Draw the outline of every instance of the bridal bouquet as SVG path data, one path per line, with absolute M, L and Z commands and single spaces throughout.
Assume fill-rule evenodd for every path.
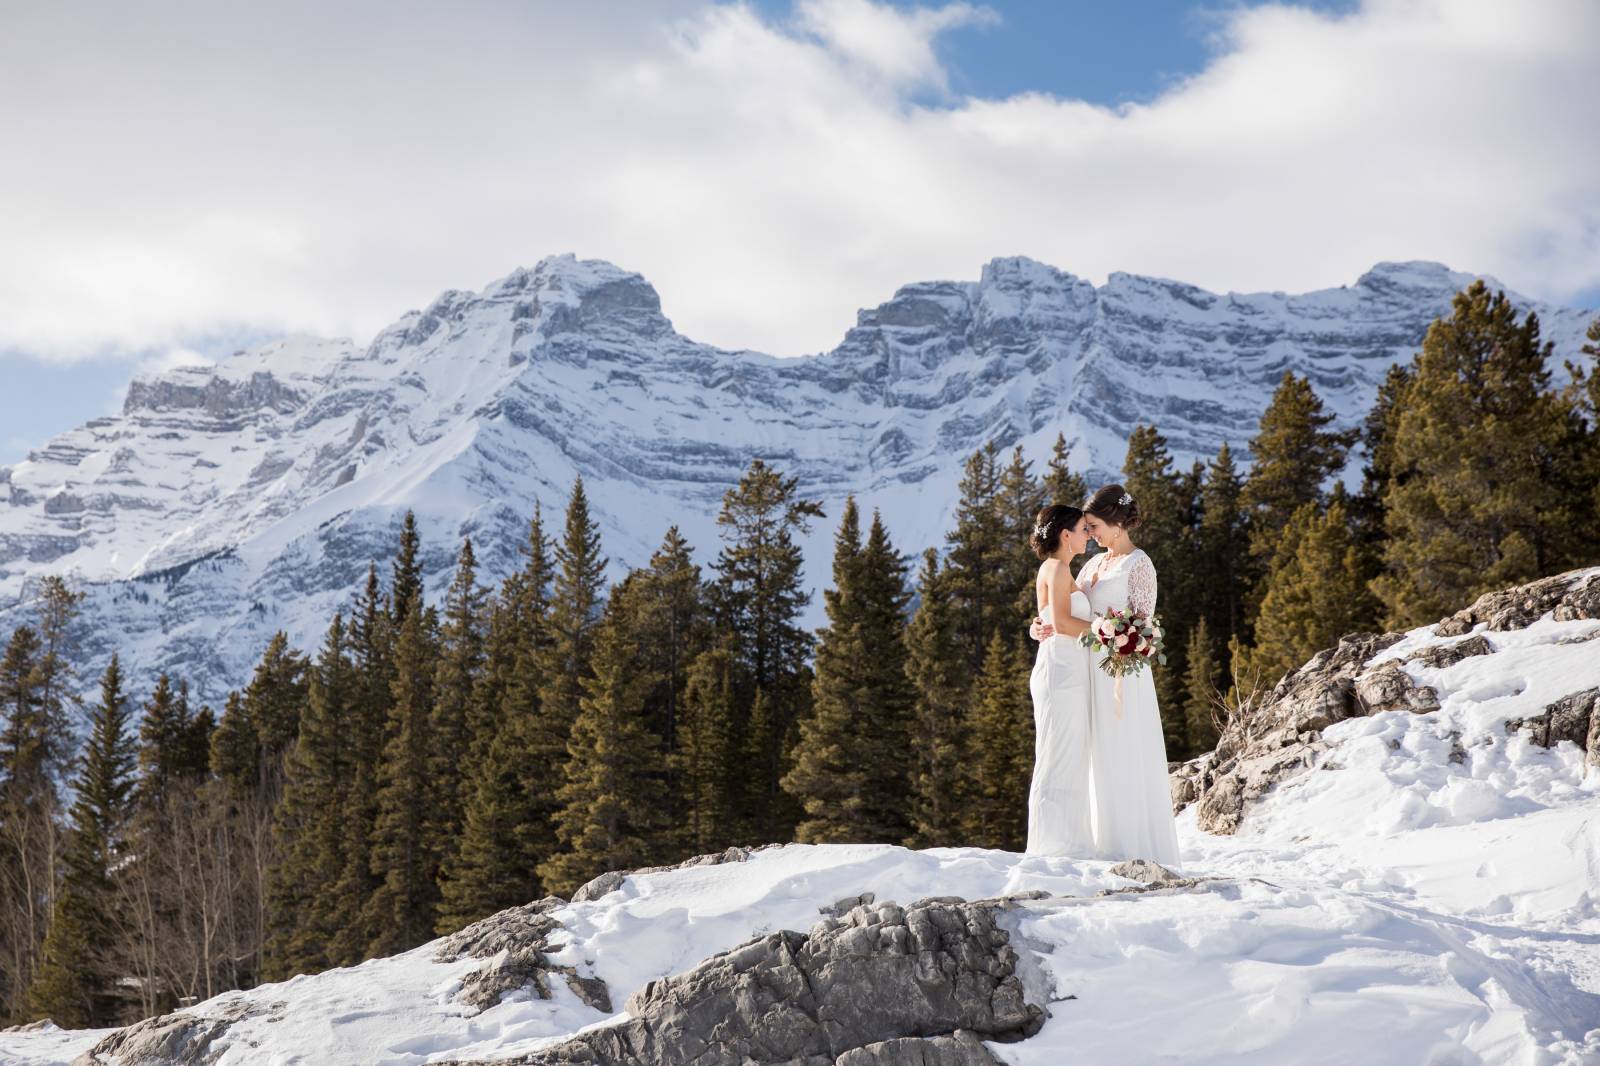
M 1166 666 L 1163 631 L 1158 619 L 1129 610 L 1113 610 L 1093 620 L 1088 631 L 1079 638 L 1081 644 L 1093 650 L 1107 653 L 1100 661 L 1100 668 L 1108 674 L 1118 678 L 1136 673 L 1145 668 L 1151 660 Z

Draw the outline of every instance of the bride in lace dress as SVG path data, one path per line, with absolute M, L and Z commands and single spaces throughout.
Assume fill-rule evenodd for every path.
M 1172 810 L 1162 726 L 1152 674 L 1149 667 L 1118 681 L 1096 667 L 1091 671 L 1091 817 L 1098 855 L 1111 859 L 1143 859 L 1174 865 L 1180 860 Z M 1158 576 L 1150 557 L 1134 544 L 1129 534 L 1140 523 L 1137 502 L 1118 484 L 1099 489 L 1085 506 L 1085 531 L 1106 550 L 1087 562 L 1077 577 L 1077 587 L 1087 596 L 1093 617 L 1114 609 L 1155 615 Z
M 1055 635 L 1041 640 L 1030 680 L 1035 729 L 1035 762 L 1028 799 L 1027 853 L 1087 858 L 1096 855 L 1090 815 L 1090 652 L 1077 642 L 1089 616 L 1089 599 L 1075 586 L 1069 561 L 1088 546 L 1082 510 L 1054 504 L 1039 511 L 1029 543 L 1041 561 L 1035 584 L 1039 619 L 1050 624 Z

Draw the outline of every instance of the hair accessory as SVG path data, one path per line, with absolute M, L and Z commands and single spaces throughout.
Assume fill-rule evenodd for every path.
M 1133 501 L 1131 494 L 1124 492 L 1119 499 L 1119 504 L 1123 506 L 1130 505 Z
M 1033 530 L 1033 535 L 1042 540 L 1048 537 L 1049 530 L 1047 525 L 1036 524 Z

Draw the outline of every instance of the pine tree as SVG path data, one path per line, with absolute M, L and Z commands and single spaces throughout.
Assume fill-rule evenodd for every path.
M 0 664 L 0 713 L 4 713 L 4 732 L 0 739 L 0 786 L 9 798 L 20 800 L 30 791 L 44 782 L 49 764 L 45 754 L 47 737 L 43 729 L 43 717 L 37 679 L 40 645 L 37 630 L 24 624 L 13 631 Z
M 926 550 L 917 580 L 918 608 L 908 628 L 906 673 L 914 694 L 911 751 L 913 758 L 911 809 L 914 830 L 908 843 L 921 847 L 958 845 L 963 840 L 965 809 L 972 793 L 966 698 L 970 680 L 964 659 L 957 651 L 959 632 L 947 569 L 941 567 L 936 550 Z
M 991 639 L 983 670 L 974 688 L 973 748 L 975 767 L 974 796 L 969 812 L 968 838 L 975 844 L 1020 852 L 1026 847 L 1027 803 L 1034 753 L 1033 723 L 1026 664 L 1016 646 L 997 632 Z
M 459 840 L 468 790 L 465 770 L 471 749 L 474 688 L 484 664 L 484 593 L 476 579 L 476 562 L 471 540 L 465 539 L 459 555 L 456 575 L 446 595 L 430 728 L 431 743 L 429 776 L 432 789 L 429 833 L 449 855 Z
M 397 555 L 394 561 L 390 594 L 390 612 L 393 629 L 397 634 L 404 622 L 404 616 L 413 604 L 424 603 L 423 571 L 420 556 L 420 540 L 414 512 L 408 509 L 403 517 Z
M 299 718 L 307 697 L 305 657 L 292 648 L 285 633 L 279 630 L 272 638 L 243 694 L 243 709 L 253 728 L 258 746 L 259 780 L 275 790 L 281 782 L 283 760 L 298 735 Z
M 810 597 L 804 585 L 802 551 L 796 539 L 805 533 L 812 519 L 823 516 L 819 503 L 799 496 L 797 479 L 785 477 L 761 460 L 754 460 L 737 485 L 726 493 L 717 521 L 724 543 L 715 566 L 717 577 L 712 590 L 712 610 L 719 632 L 736 658 L 736 681 L 739 705 L 734 724 L 734 743 L 748 760 L 742 775 L 739 808 L 747 815 L 749 835 L 765 840 L 789 840 L 798 811 L 779 787 L 793 730 L 809 702 L 811 635 L 799 622 Z
M 1344 500 L 1335 498 L 1324 513 L 1315 503 L 1304 504 L 1291 518 L 1268 580 L 1255 630 L 1255 645 L 1235 653 L 1236 673 L 1253 686 L 1271 688 L 1287 672 L 1298 667 L 1318 651 L 1336 644 L 1343 635 L 1358 631 L 1375 610 L 1360 567 L 1360 551 Z
M 690 662 L 686 675 L 677 748 L 673 761 L 683 805 L 684 846 L 692 853 L 705 854 L 732 845 L 739 816 L 735 724 L 739 711 L 735 655 L 727 646 L 706 649 Z
M 540 691 L 550 646 L 551 545 L 544 531 L 541 508 L 536 502 L 521 569 L 507 577 L 491 610 L 485 645 L 485 663 L 473 693 L 472 755 L 459 845 L 443 863 L 437 932 L 450 932 L 500 909 L 528 902 L 539 894 L 536 866 L 550 855 L 554 842 L 549 822 L 554 803 L 552 778 L 538 760 Z
M 394 667 L 393 633 L 375 564 L 370 564 L 365 585 L 354 607 L 348 631 L 348 649 L 352 670 L 347 732 L 348 785 L 342 816 L 347 826 L 343 866 L 333 893 L 329 924 L 336 930 L 327 948 L 330 963 L 349 966 L 368 957 L 367 948 L 378 935 L 377 917 L 367 905 L 381 883 L 372 858 L 378 814 L 380 767 L 384 759 L 385 731 L 393 698 Z
M 538 896 L 537 864 L 547 857 L 540 835 L 533 831 L 543 813 L 530 793 L 529 769 L 523 755 L 531 746 L 531 718 L 517 717 L 509 720 L 492 737 L 471 778 L 472 790 L 466 809 L 461 843 L 443 872 L 436 931 L 444 935 L 505 908 L 526 903 Z
M 71 630 L 85 593 L 72 590 L 62 578 L 51 574 L 42 580 L 37 604 L 40 650 L 35 679 L 41 715 L 39 733 L 44 745 L 40 752 L 44 763 L 56 773 L 63 773 L 71 758 L 73 740 L 70 722 L 80 704 L 75 673 L 72 665 L 76 649 Z
M 117 904 L 113 879 L 131 814 L 136 751 L 128 729 L 129 719 L 118 657 L 114 654 L 101 680 L 101 698 L 90 714 L 91 733 L 74 783 L 75 801 L 72 807 L 65 857 L 65 874 L 45 940 L 42 960 L 29 993 L 30 1004 L 36 1015 L 49 1017 L 64 1027 L 104 1026 L 118 1020 L 122 1004 L 117 987 L 120 968 L 109 947 L 116 942 Z
M 627 608 L 626 581 L 613 596 L 606 619 L 596 637 L 592 672 L 584 677 L 581 713 L 575 718 L 560 787 L 556 831 L 563 848 L 539 866 L 539 875 L 550 891 L 565 895 L 603 871 L 642 866 L 658 855 L 671 827 L 664 817 L 664 755 L 646 720 L 646 700 L 655 680 L 644 667 L 639 647 L 641 637 Z
M 1235 638 L 1247 635 L 1246 591 L 1254 582 L 1249 551 L 1249 527 L 1241 499 L 1242 483 L 1229 446 L 1224 442 L 1207 470 L 1201 494 L 1201 512 L 1196 555 L 1196 590 L 1203 604 L 1201 619 L 1207 623 L 1209 647 L 1219 641 L 1224 649 Z M 1229 664 L 1224 659 L 1216 664 L 1222 677 L 1229 673 Z
M 681 825 L 683 802 L 679 787 L 676 757 L 682 709 L 681 702 L 690 663 L 706 645 L 708 633 L 700 568 L 692 560 L 692 550 L 676 526 L 669 528 L 659 549 L 653 554 L 647 567 L 636 574 L 629 607 L 635 614 L 637 627 L 653 637 L 640 648 L 648 674 L 656 680 L 646 700 L 646 718 L 666 757 L 666 811 L 673 823 Z
M 1043 494 L 1045 502 L 1080 507 L 1087 500 L 1090 490 L 1084 478 L 1070 468 L 1070 455 L 1064 434 L 1058 433 L 1043 481 Z
M 1043 489 L 1031 471 L 1031 464 L 1024 459 L 1023 448 L 1017 446 L 1001 476 L 997 504 L 1005 533 L 1002 569 L 992 578 L 1014 593 L 1010 611 L 997 618 L 998 627 L 1021 647 L 1025 648 L 1032 642 L 1026 631 L 1035 610 L 1034 583 L 1037 561 L 1027 547 L 1036 515 L 1046 501 Z
M 541 855 L 548 856 L 558 850 L 556 816 L 561 804 L 557 794 L 562 782 L 573 729 L 580 713 L 585 679 L 590 676 L 607 560 L 601 555 L 599 531 L 591 517 L 582 478 L 576 479 L 566 512 L 564 533 L 555 550 L 555 571 L 548 620 L 548 640 L 539 665 L 540 686 L 531 729 L 532 749 L 527 753 L 537 811 L 535 823 L 531 828 Z
M 783 787 L 800 803 L 806 815 L 796 828 L 796 838 L 804 842 L 874 841 L 899 842 L 909 836 L 909 782 L 906 775 L 888 772 L 869 761 L 869 753 L 905 750 L 911 736 L 912 693 L 906 673 L 904 562 L 890 543 L 880 516 L 875 513 L 867 544 L 862 544 L 856 502 L 848 498 L 835 541 L 834 586 L 823 594 L 829 623 L 821 634 L 817 649 L 811 712 L 802 721 L 793 765 L 783 779 Z
M 1218 733 L 1214 712 L 1220 698 L 1219 680 L 1223 676 L 1218 666 L 1217 655 L 1206 619 L 1202 617 L 1198 620 L 1190 634 L 1186 657 L 1188 666 L 1185 675 L 1186 701 L 1184 707 L 1187 737 L 1195 754 L 1210 751 L 1217 745 Z
M 1259 423 L 1258 432 L 1249 445 L 1253 464 L 1244 484 L 1241 502 L 1250 516 L 1251 552 L 1266 572 L 1278 548 L 1280 536 L 1294 513 L 1304 504 L 1321 501 L 1323 483 L 1343 468 L 1348 449 L 1354 442 L 1355 434 L 1329 430 L 1334 415 L 1327 413 L 1308 380 L 1286 371 Z
M 1011 541 L 1007 517 L 1002 510 L 1001 477 L 995 447 L 991 442 L 968 458 L 959 488 L 960 496 L 956 513 L 956 527 L 946 536 L 949 544 L 947 582 L 955 607 L 959 639 L 958 650 L 967 665 L 967 685 L 982 670 L 987 648 L 994 634 L 1005 627 L 1007 640 L 1018 640 L 1014 631 L 1023 628 L 1015 616 L 1017 588 L 996 580 L 996 575 L 1007 572 L 1020 547 Z
M 1538 318 L 1531 312 L 1520 321 L 1508 298 L 1477 281 L 1454 298 L 1452 316 L 1434 321 L 1424 340 L 1393 429 L 1391 475 L 1384 497 L 1387 533 L 1384 545 L 1384 573 L 1372 583 L 1395 628 L 1433 621 L 1487 591 L 1523 582 L 1570 563 L 1580 520 L 1569 462 L 1574 429 L 1571 399 L 1551 390 L 1547 363 L 1552 345 L 1541 340 Z
M 377 817 L 373 835 L 372 873 L 381 880 L 368 905 L 375 933 L 368 950 L 371 955 L 388 954 L 415 946 L 432 937 L 436 918 L 439 842 L 429 834 L 429 756 L 433 749 L 430 722 L 437 651 L 435 634 L 430 631 L 428 614 L 414 592 L 412 603 L 398 612 L 403 621 L 394 648 L 393 698 L 383 757 L 378 769 Z
M 138 761 L 140 772 L 136 793 L 141 806 L 152 808 L 158 807 L 175 782 L 183 777 L 190 754 L 189 743 L 192 726 L 186 697 L 174 689 L 167 673 L 159 675 L 150 699 L 145 705 L 139 731 Z
M 347 635 L 342 614 L 336 613 L 309 676 L 309 694 L 299 733 L 288 760 L 283 795 L 273 814 L 279 860 L 269 874 L 270 935 L 264 951 L 263 972 L 268 979 L 281 979 L 300 973 L 315 972 L 343 961 L 332 952 L 342 905 L 334 893 L 350 856 L 346 814 L 352 767 L 349 731 L 356 686 L 353 666 L 346 652 Z

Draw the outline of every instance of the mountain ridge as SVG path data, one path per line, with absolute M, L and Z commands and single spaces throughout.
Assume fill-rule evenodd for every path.
M 462 536 L 472 536 L 487 579 L 512 569 L 535 501 L 558 514 L 575 476 L 584 476 L 615 570 L 644 561 L 671 520 L 679 523 L 704 562 L 716 545 L 714 515 L 722 493 L 757 456 L 791 474 L 833 514 L 846 493 L 882 510 L 898 547 L 909 552 L 942 542 L 963 458 L 982 443 L 1021 444 L 1040 461 L 1059 430 L 1090 478 L 1114 477 L 1131 426 L 1154 421 L 1182 467 L 1226 441 L 1241 451 L 1282 372 L 1307 374 L 1343 426 L 1359 420 L 1385 367 L 1413 352 L 1428 324 L 1473 276 L 1423 261 L 1378 263 L 1352 285 L 1306 293 L 1213 293 L 1179 281 L 1116 272 L 1101 286 L 1025 256 L 990 259 L 976 281 L 914 281 L 858 318 L 832 351 L 788 359 L 701 344 L 677 332 L 643 275 L 567 253 L 515 270 L 475 291 L 452 289 L 380 330 L 369 344 L 293 335 L 210 364 L 141 375 L 130 382 L 123 412 L 61 434 L 0 474 L 0 623 L 16 624 L 39 577 L 64 571 L 91 593 L 85 628 L 95 664 L 116 644 L 141 682 L 164 669 L 188 678 L 212 702 L 246 678 L 253 657 L 278 627 L 308 647 L 362 579 L 369 560 L 389 558 L 400 514 L 418 512 L 429 595 L 441 594 Z M 1574 356 L 1590 313 L 1515 298 L 1521 308 L 1537 310 L 1559 358 Z M 825 576 L 830 521 L 821 521 L 805 542 L 813 586 Z

